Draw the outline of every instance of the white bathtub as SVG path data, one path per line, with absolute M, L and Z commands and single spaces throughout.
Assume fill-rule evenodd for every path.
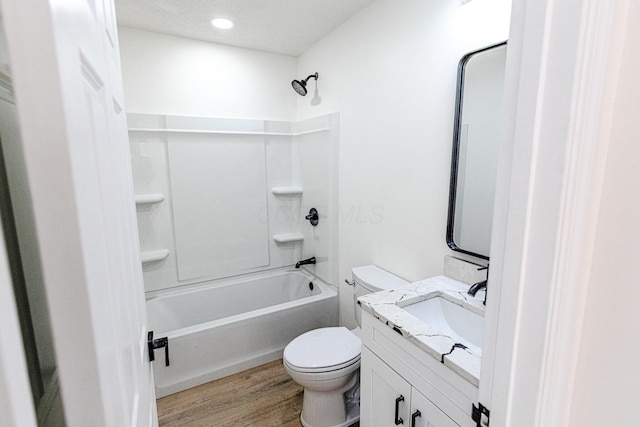
M 280 271 L 200 285 L 183 290 L 175 290 L 156 294 L 146 299 L 150 330 L 154 331 L 154 338 L 168 336 L 170 351 L 170 367 L 165 367 L 164 350 L 156 350 L 156 359 L 153 363 L 157 397 L 161 397 L 189 388 L 281 358 L 284 347 L 295 337 L 314 328 L 338 325 L 338 304 L 337 293 L 334 287 L 300 270 Z

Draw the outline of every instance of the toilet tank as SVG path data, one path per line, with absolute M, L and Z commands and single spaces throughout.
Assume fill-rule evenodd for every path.
M 369 265 L 365 266 L 357 267 L 352 268 L 352 278 L 355 283 L 354 296 L 353 296 L 355 316 L 358 326 L 361 326 L 361 307 L 357 302 L 357 298 L 363 295 L 389 289 L 395 289 L 409 283 L 409 282 L 382 269 L 374 265 Z

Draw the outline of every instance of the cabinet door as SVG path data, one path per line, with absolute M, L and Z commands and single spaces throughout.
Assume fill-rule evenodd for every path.
M 398 425 L 410 426 L 410 415 L 411 386 L 393 370 L 363 345 L 361 363 L 361 426 L 390 427 Z
M 455 422 L 423 395 L 414 388 L 412 391 L 411 407 L 409 419 L 405 424 L 411 427 L 460 427 Z

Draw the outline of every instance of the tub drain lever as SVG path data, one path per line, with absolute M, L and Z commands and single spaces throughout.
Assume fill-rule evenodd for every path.
M 148 331 L 148 344 L 149 358 L 150 362 L 155 360 L 154 352 L 156 349 L 163 348 L 165 349 L 165 366 L 170 366 L 169 355 L 169 345 L 168 338 L 164 337 L 156 339 L 153 338 L 153 331 Z

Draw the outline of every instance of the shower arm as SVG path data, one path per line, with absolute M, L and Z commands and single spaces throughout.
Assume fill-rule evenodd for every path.
M 314 74 L 310 75 L 302 81 L 306 82 L 304 83 L 306 84 L 310 78 L 314 78 L 317 82 L 318 77 L 318 73 L 317 72 Z

